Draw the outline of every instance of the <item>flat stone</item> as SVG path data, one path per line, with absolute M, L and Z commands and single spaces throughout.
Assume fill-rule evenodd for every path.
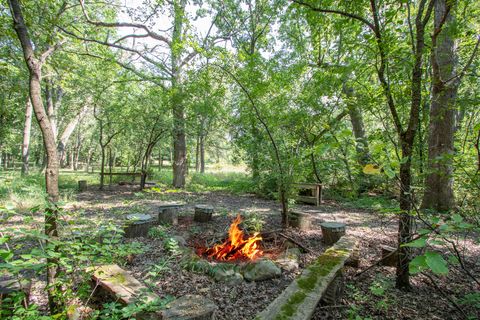
M 261 259 L 254 262 L 252 262 L 246 265 L 243 270 L 243 275 L 246 280 L 251 281 L 260 281 L 270 279 L 277 277 L 281 275 L 281 269 L 277 266 L 270 260 L 265 259 Z
M 197 295 L 185 295 L 168 304 L 167 309 L 162 311 L 162 319 L 167 320 L 209 320 L 214 319 L 217 308 L 213 301 L 205 297 Z

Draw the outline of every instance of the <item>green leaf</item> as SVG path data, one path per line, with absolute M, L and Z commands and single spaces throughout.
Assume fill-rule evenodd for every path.
M 446 275 L 448 272 L 447 262 L 445 260 L 439 253 L 435 252 L 426 252 L 425 255 L 425 259 L 428 266 L 435 274 Z
M 425 247 L 427 238 L 420 238 L 413 241 L 402 245 L 402 246 L 409 247 L 420 248 Z
M 426 259 L 425 256 L 421 255 L 423 256 L 418 256 L 416 257 L 410 262 L 409 267 L 409 271 L 411 274 L 415 274 L 420 272 L 426 269 L 427 267 Z
M 461 215 L 457 214 L 453 214 L 451 217 L 454 222 L 457 223 L 461 223 L 463 221 L 463 217 Z

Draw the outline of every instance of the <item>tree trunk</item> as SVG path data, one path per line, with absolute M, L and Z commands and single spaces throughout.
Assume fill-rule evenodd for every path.
M 200 173 L 205 173 L 205 145 L 204 140 L 205 142 L 205 138 L 202 134 L 200 137 Z
M 35 56 L 32 42 L 29 37 L 26 25 L 23 18 L 19 1 L 17 0 L 9 0 L 11 13 L 13 20 L 13 25 L 21 44 L 26 64 L 29 70 L 29 86 L 30 98 L 36 118 L 40 126 L 47 157 L 47 166 L 45 172 L 46 189 L 48 196 L 48 201 L 50 204 L 45 211 L 45 234 L 47 238 L 46 242 L 49 246 L 49 239 L 54 239 L 58 237 L 57 226 L 57 214 L 58 216 L 57 203 L 59 200 L 58 179 L 59 173 L 58 158 L 56 150 L 54 131 L 43 105 L 41 87 L 41 69 L 44 62 L 53 51 L 49 49 L 41 55 L 39 59 Z M 56 282 L 56 278 L 58 271 L 58 260 L 50 255 L 46 260 L 47 266 L 47 290 L 50 313 L 55 314 L 62 310 L 62 304 L 60 299 L 61 293 L 61 286 Z M 58 251 L 57 246 L 53 246 L 53 252 Z
M 199 160 L 200 154 L 200 135 L 197 135 L 196 144 L 195 161 L 195 171 L 198 172 L 200 171 L 200 158 Z
M 174 159 L 173 160 L 173 186 L 176 188 L 184 188 L 187 168 L 186 157 L 185 117 L 184 110 L 182 89 L 180 87 L 180 79 L 181 67 L 180 63 L 181 55 L 181 46 L 183 35 L 183 28 L 185 12 L 186 0 L 173 0 L 174 14 L 174 19 L 172 39 L 171 50 L 171 59 L 172 71 L 171 84 L 172 96 L 171 100 L 174 125 L 173 130 Z
M 397 277 L 396 280 L 396 284 L 398 288 L 406 289 L 410 289 L 409 274 L 409 265 L 411 258 L 411 251 L 409 247 L 401 246 L 411 241 L 413 225 L 413 218 L 410 213 L 411 210 L 412 200 L 410 196 L 411 184 L 411 144 L 409 147 L 407 143 L 403 143 L 402 152 L 402 158 L 407 158 L 408 160 L 400 165 L 400 208 L 402 212 L 400 213 L 398 231 L 398 255 L 399 257 L 396 272 Z
M 22 152 L 22 170 L 21 172 L 23 176 L 28 175 L 29 169 L 29 153 L 31 130 L 31 125 L 32 115 L 33 109 L 30 101 L 30 97 L 28 95 L 26 103 L 25 119 L 23 139 Z
M 46 95 L 47 107 L 47 113 L 52 129 L 55 141 L 56 141 L 58 132 L 57 131 L 57 122 L 55 106 L 53 99 L 54 99 L 53 94 L 53 84 L 51 79 L 50 79 L 46 81 L 46 86 L 45 91 Z
M 454 207 L 453 178 L 453 164 L 455 121 L 456 113 L 455 104 L 458 86 L 458 81 L 447 81 L 454 78 L 457 59 L 455 51 L 455 41 L 451 36 L 452 32 L 448 26 L 454 23 L 452 14 L 448 12 L 445 22 L 445 26 L 436 38 L 436 44 L 433 48 L 431 57 L 432 63 L 432 98 L 430 112 L 430 120 L 428 142 L 428 168 L 425 183 L 425 191 L 422 204 L 422 209 L 433 209 L 439 211 L 448 211 Z M 447 0 L 435 0 L 434 21 L 435 30 L 440 27 L 447 12 Z
M 87 109 L 85 106 L 80 112 L 80 113 L 73 118 L 67 125 L 64 130 L 59 140 L 58 139 L 57 151 L 59 155 L 60 162 L 62 166 L 65 159 L 65 155 L 64 155 L 66 148 L 68 142 L 76 127 L 80 122 L 83 117 L 87 111 Z

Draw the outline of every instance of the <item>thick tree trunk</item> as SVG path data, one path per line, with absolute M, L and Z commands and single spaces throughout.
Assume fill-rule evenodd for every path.
M 22 175 L 28 175 L 29 169 L 29 162 L 30 144 L 31 128 L 32 114 L 33 110 L 32 105 L 30 101 L 30 97 L 28 95 L 26 103 L 25 120 L 23 137 L 22 152 L 22 172 L 21 170 Z
M 174 14 L 174 20 L 171 49 L 171 59 L 172 71 L 171 84 L 172 96 L 171 101 L 174 127 L 173 130 L 173 143 L 174 147 L 173 166 L 173 186 L 177 188 L 184 188 L 187 169 L 186 155 L 187 157 L 185 130 L 185 114 L 183 102 L 183 95 L 180 83 L 180 77 L 181 67 L 180 63 L 181 55 L 181 44 L 183 36 L 183 28 L 185 12 L 186 0 L 173 0 Z
M 453 23 L 453 16 L 448 12 L 445 28 L 438 34 L 431 56 L 432 64 L 432 98 L 430 112 L 430 120 L 428 142 L 428 168 L 425 183 L 425 191 L 421 208 L 442 211 L 447 211 L 453 208 L 455 203 L 453 189 L 453 162 L 455 125 L 456 111 L 455 107 L 458 85 L 456 81 L 447 81 L 455 77 L 455 68 L 457 59 L 455 49 L 455 42 L 448 27 Z M 447 12 L 447 0 L 435 0 L 434 23 L 435 29 L 439 28 Z

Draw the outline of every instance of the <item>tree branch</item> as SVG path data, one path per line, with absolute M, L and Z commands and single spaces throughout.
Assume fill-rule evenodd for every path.
M 79 0 L 82 10 L 84 16 L 88 23 L 98 26 L 109 27 L 127 27 L 143 29 L 152 38 L 163 42 L 171 46 L 171 41 L 167 38 L 157 33 L 152 31 L 146 26 L 142 24 L 136 23 L 132 23 L 120 22 L 110 23 L 98 21 L 93 20 L 89 17 L 85 7 L 84 0 Z

